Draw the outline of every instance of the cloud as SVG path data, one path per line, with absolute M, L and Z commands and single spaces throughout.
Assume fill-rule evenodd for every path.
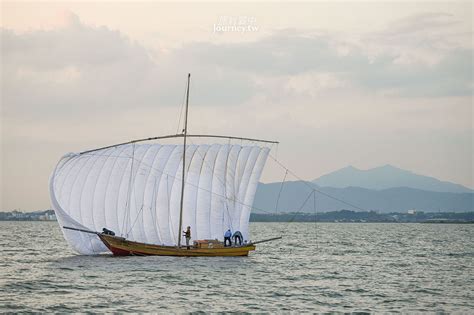
M 216 44 L 208 42 L 189 43 L 179 48 L 167 51 L 151 51 L 117 31 L 104 27 L 85 26 L 75 14 L 64 14 L 59 28 L 18 33 L 2 28 L 2 73 L 5 78 L 3 85 L 3 113 L 6 117 L 32 114 L 46 117 L 76 114 L 105 113 L 111 110 L 129 109 L 134 106 L 149 107 L 176 105 L 180 103 L 187 71 L 198 74 L 192 85 L 194 106 L 225 106 L 241 104 L 263 98 L 294 99 L 300 97 L 316 97 L 340 89 L 348 92 L 359 89 L 384 95 L 412 97 L 434 97 L 471 95 L 473 86 L 472 71 L 472 45 L 467 38 L 473 33 L 462 29 L 452 16 L 443 14 L 427 14 L 408 18 L 392 23 L 384 30 L 356 38 L 320 31 L 285 30 L 276 32 L 253 42 L 240 42 Z
M 99 110 L 110 102 L 119 108 L 136 101 L 135 96 L 141 93 L 148 95 L 150 87 L 142 84 L 144 79 L 152 74 L 153 63 L 146 50 L 117 32 L 103 27 L 97 28 L 87 27 L 75 21 L 60 29 L 44 31 L 36 31 L 19 34 L 2 29 L 2 73 L 8 80 L 3 81 L 4 89 L 3 102 L 5 115 L 20 114 L 26 115 L 32 110 L 37 114 L 54 115 L 87 112 L 87 108 Z
M 366 50 L 373 65 L 357 79 L 364 85 L 375 90 L 385 89 L 398 95 L 423 97 L 464 96 L 472 95 L 473 78 L 472 74 L 473 64 L 472 56 L 473 52 L 472 37 L 472 30 L 464 26 L 450 14 L 438 13 L 426 13 L 398 20 L 390 23 L 386 29 L 364 36 L 360 42 Z
M 358 38 L 349 38 L 343 34 L 336 35 L 321 31 L 284 30 L 251 42 L 240 42 L 217 44 L 207 42 L 189 43 L 173 50 L 150 50 L 120 33 L 105 27 L 86 26 L 74 14 L 66 14 L 59 28 L 18 33 L 2 28 L 2 84 L 2 123 L 8 126 L 9 134 L 27 136 L 21 129 L 31 133 L 31 126 L 36 125 L 40 137 L 48 127 L 54 130 L 53 134 L 64 134 L 64 124 L 74 125 L 81 133 L 94 129 L 101 122 L 113 129 L 115 134 L 127 135 L 126 121 L 136 113 L 147 113 L 151 119 L 146 124 L 168 130 L 171 123 L 165 117 L 173 116 L 183 101 L 186 72 L 194 73 L 191 85 L 191 101 L 194 108 L 200 108 L 201 117 L 193 124 L 201 130 L 211 130 L 212 126 L 232 126 L 234 133 L 251 125 L 256 131 L 258 127 L 256 120 L 273 125 L 287 121 L 298 127 L 324 126 L 343 127 L 349 124 L 399 124 L 394 117 L 396 98 L 402 96 L 410 101 L 403 101 L 411 106 L 417 102 L 428 108 L 450 97 L 468 97 L 472 95 L 472 47 L 459 40 L 457 45 L 438 44 L 458 26 L 450 17 L 425 16 L 394 23 L 385 30 Z M 426 46 L 430 52 L 438 45 L 442 46 L 433 62 L 421 62 Z M 424 36 L 434 29 L 443 29 L 439 36 L 437 31 L 421 45 L 417 45 L 416 36 Z M 417 57 L 407 62 L 400 62 L 400 58 L 418 50 Z M 239 123 L 232 125 L 229 119 L 221 118 L 229 114 Z M 52 137 L 49 132 L 47 138 L 59 141 L 62 136 Z M 439 102 L 425 99 L 439 98 Z
M 466 45 L 466 41 L 454 41 L 452 32 L 438 32 L 446 25 L 456 25 L 455 21 L 448 24 L 445 20 L 438 22 L 430 16 L 421 18 L 428 19 L 429 23 L 412 24 L 404 23 L 404 27 L 398 27 L 364 37 L 358 40 L 346 40 L 323 33 L 308 33 L 300 31 L 289 31 L 278 33 L 255 42 L 219 44 L 199 43 L 188 45 L 182 49 L 209 66 L 217 65 L 232 71 L 245 71 L 254 75 L 274 77 L 285 76 L 300 76 L 306 73 L 323 73 L 358 87 L 377 92 L 403 96 L 432 97 L 468 95 L 472 94 L 473 76 L 472 45 Z
M 202 78 L 191 87 L 200 88 L 205 92 L 194 98 L 195 105 L 213 105 L 236 104 L 248 98 L 254 93 L 252 81 L 237 73 L 230 73 L 219 67 L 204 67 L 199 60 L 185 51 L 175 52 L 150 51 L 118 32 L 105 27 L 93 27 L 82 24 L 74 14 L 65 20 L 60 28 L 17 33 L 6 29 L 1 29 L 2 47 L 2 74 L 5 78 L 2 89 L 3 114 L 7 117 L 29 115 L 49 117 L 75 114 L 79 115 L 104 114 L 111 110 L 131 109 L 135 106 L 150 107 L 176 105 L 180 103 L 184 88 L 187 71 L 200 73 Z M 227 97 L 233 93 L 234 97 Z

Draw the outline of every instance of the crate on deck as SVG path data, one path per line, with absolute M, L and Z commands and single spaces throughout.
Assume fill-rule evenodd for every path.
M 197 248 L 223 248 L 224 246 L 224 244 L 218 240 L 216 239 L 214 240 L 195 240 L 193 243 L 194 247 Z

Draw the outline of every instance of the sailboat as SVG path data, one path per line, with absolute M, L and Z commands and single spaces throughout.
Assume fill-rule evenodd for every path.
M 136 255 L 183 256 L 246 256 L 256 248 L 256 244 L 282 238 L 278 237 L 254 242 L 249 238 L 249 219 L 258 182 L 270 149 L 264 145 L 279 143 L 274 141 L 219 135 L 188 135 L 188 117 L 190 74 L 187 75 L 186 102 L 183 133 L 140 139 L 76 153 L 68 153 L 61 158 L 50 177 L 49 187 L 51 202 L 65 239 L 76 253 L 87 255 L 109 252 L 117 256 Z M 238 245 L 224 246 L 222 239 L 228 229 L 241 232 L 244 241 Z M 229 144 L 188 144 L 191 138 L 228 138 Z M 147 144 L 142 142 L 168 139 L 183 138 L 183 145 L 170 145 L 157 143 Z M 183 230 L 185 226 L 190 228 L 193 243 L 188 246 L 182 246 Z M 231 140 L 251 141 L 260 145 L 242 145 L 230 144 Z

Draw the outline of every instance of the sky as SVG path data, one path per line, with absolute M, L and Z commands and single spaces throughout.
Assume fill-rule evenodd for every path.
M 27 211 L 50 208 L 48 180 L 57 162 L 64 154 L 145 137 L 176 133 L 188 71 L 191 75 L 189 133 L 225 134 L 281 141 L 271 154 L 302 178 L 310 180 L 349 165 L 366 169 L 388 164 L 473 188 L 473 39 L 471 2 L 296 2 L 115 2 L 111 1 L 9 2 L 1 1 L 1 180 L 0 211 L 19 209 Z M 269 159 L 262 178 L 263 182 L 282 181 L 285 172 Z

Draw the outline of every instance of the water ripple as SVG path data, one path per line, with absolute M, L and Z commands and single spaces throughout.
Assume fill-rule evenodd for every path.
M 110 255 L 88 256 L 75 255 L 67 246 L 56 223 L 52 222 L 0 222 L 0 312 L 162 312 L 166 313 L 197 312 L 282 312 L 286 313 L 315 312 L 333 312 L 367 314 L 373 312 L 447 312 L 472 313 L 474 306 L 473 242 L 474 225 L 398 224 L 317 224 L 315 234 L 307 233 L 316 227 L 303 223 L 252 223 L 251 229 L 255 239 L 277 236 L 282 233 L 284 237 L 282 241 L 258 245 L 258 250 L 249 257 L 228 258 L 125 257 L 117 258 Z

